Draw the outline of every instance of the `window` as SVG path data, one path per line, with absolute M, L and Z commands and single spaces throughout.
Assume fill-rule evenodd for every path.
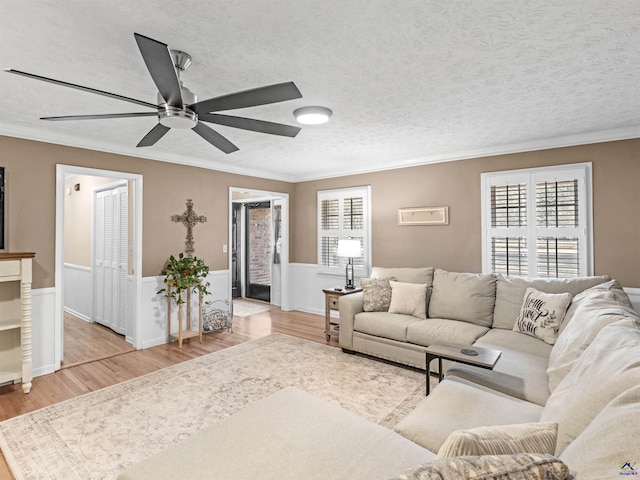
M 562 278 L 591 275 L 593 271 L 591 193 L 591 163 L 482 174 L 483 272 L 488 273 L 500 273 L 511 276 L 552 277 Z
M 367 276 L 370 263 L 370 210 L 369 206 L 370 186 L 341 189 L 318 191 L 318 267 L 321 272 L 326 273 L 344 275 L 348 259 L 336 256 L 337 248 L 339 239 L 350 238 L 360 240 L 362 248 L 362 257 L 353 258 L 353 263 L 356 276 Z

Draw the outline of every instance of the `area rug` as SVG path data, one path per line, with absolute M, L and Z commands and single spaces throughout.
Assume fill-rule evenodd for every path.
M 244 317 L 265 312 L 277 308 L 276 306 L 264 303 L 255 302 L 238 299 L 233 299 L 233 316 Z
M 425 374 L 357 355 L 344 354 L 340 349 L 280 334 L 275 334 L 179 364 L 18 417 L 0 423 L 0 446 L 17 480 L 77 480 L 114 479 L 127 466 L 142 460 L 238 411 L 244 407 L 287 386 L 296 386 L 386 427 L 392 427 L 424 398 Z

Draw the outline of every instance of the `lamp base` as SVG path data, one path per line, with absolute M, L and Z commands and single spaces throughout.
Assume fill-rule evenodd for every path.
M 345 285 L 344 289 L 345 288 L 347 290 L 352 290 L 356 288 L 355 285 Z

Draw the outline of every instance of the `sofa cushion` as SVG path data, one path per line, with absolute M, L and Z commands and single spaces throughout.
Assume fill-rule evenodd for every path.
M 576 362 L 571 370 L 552 393 L 542 412 L 541 421 L 553 421 L 559 423 L 558 441 L 555 454 L 560 454 L 572 441 L 576 439 L 606 405 L 623 391 L 640 384 L 640 320 L 629 318 L 604 327 Z
M 408 315 L 421 319 L 426 319 L 426 302 L 427 284 L 420 284 L 390 281 L 391 291 L 391 301 L 389 307 L 389 312 Z
M 363 291 L 363 311 L 368 312 L 374 312 L 379 311 L 384 312 L 388 311 L 391 300 L 391 287 L 389 281 L 397 279 L 394 277 L 380 279 L 374 278 L 361 278 L 360 280 Z
M 465 321 L 481 326 L 490 327 L 492 323 L 496 289 L 495 277 L 492 275 L 449 272 L 436 268 L 428 313 L 429 317 L 442 318 Z
M 565 330 L 575 316 L 576 311 L 583 303 L 590 302 L 597 299 L 604 299 L 608 302 L 613 301 L 614 305 L 622 308 L 626 311 L 635 312 L 629 297 L 617 280 L 613 279 L 589 288 L 574 296 L 558 332 L 559 335 Z
M 634 473 L 628 468 L 624 468 L 626 462 L 630 462 L 631 466 L 640 461 L 638 442 L 640 438 L 640 422 L 637 417 L 640 410 L 640 384 L 625 391 L 615 398 L 599 413 L 576 439 L 568 445 L 559 457 L 570 467 L 571 473 L 581 480 L 594 480 L 606 478 L 620 478 L 623 474 Z M 640 465 L 634 467 L 637 472 Z
M 367 480 L 377 477 L 387 478 L 416 464 L 431 461 L 437 457 L 384 427 L 297 388 L 287 387 L 263 399 L 171 446 L 155 455 L 127 468 L 118 476 L 118 480 L 148 480 L 171 479 L 187 480 L 224 479 L 242 480 L 291 478 L 313 480 L 337 479 L 348 480 L 358 479 Z
M 521 453 L 541 453 L 554 454 L 558 427 L 556 423 L 550 422 L 536 422 L 520 424 L 485 426 L 472 429 L 455 431 L 447 439 L 438 452 L 438 458 L 444 458 L 471 455 L 505 455 Z
M 392 479 L 395 480 L 459 480 L 463 479 L 504 480 L 563 480 L 567 478 L 569 471 L 566 465 L 560 460 L 548 454 L 522 453 L 513 455 L 500 455 L 468 456 L 435 460 L 426 464 L 420 465 Z
M 425 284 L 430 287 L 433 283 L 434 267 L 409 268 L 411 267 L 392 268 L 382 267 L 373 267 L 371 273 L 371 278 L 382 278 L 395 277 L 399 282 Z
M 436 453 L 453 431 L 488 425 L 499 425 L 534 422 L 538 421 L 542 410 L 541 406 L 507 395 L 460 378 L 447 376 L 417 407 L 397 424 L 394 430 L 410 440 Z
M 539 338 L 549 344 L 554 344 L 556 340 L 558 330 L 573 296 L 569 293 L 551 294 L 541 292 L 533 288 L 527 288 L 519 315 L 512 330 Z
M 407 341 L 419 345 L 428 346 L 432 344 L 445 343 L 456 343 L 460 344 L 471 345 L 482 335 L 487 332 L 488 328 L 465 322 L 455 320 L 430 318 L 423 322 L 415 322 L 410 324 L 407 329 Z
M 362 312 L 355 315 L 354 326 L 354 331 L 360 332 L 379 337 L 387 338 L 403 342 L 407 342 L 407 327 L 413 323 L 426 321 L 407 315 L 384 312 Z
M 487 333 L 478 339 L 476 345 L 503 350 L 513 350 L 524 354 L 538 356 L 547 360 L 553 347 L 540 339 L 509 330 L 497 329 L 490 329 Z
M 491 389 L 541 406 L 545 404 L 549 397 L 548 386 L 548 378 L 546 374 L 547 359 L 518 351 L 516 346 L 512 349 L 508 348 L 502 348 L 500 357 L 493 370 L 476 367 L 455 362 L 447 371 L 447 375 L 460 377 Z M 492 346 L 488 348 L 496 348 Z
M 583 291 L 575 297 L 568 311 L 555 344 L 550 353 L 547 374 L 549 378 L 549 392 L 553 391 L 570 370 L 580 355 L 590 344 L 602 328 L 609 324 L 614 323 L 627 317 L 637 317 L 626 294 L 615 280 L 612 280 Z
M 546 293 L 569 293 L 574 296 L 583 290 L 611 279 L 607 276 L 580 277 L 567 279 L 537 279 L 513 277 L 498 274 L 496 280 L 496 296 L 493 317 L 493 328 L 512 329 L 520 311 L 526 289 L 530 287 Z

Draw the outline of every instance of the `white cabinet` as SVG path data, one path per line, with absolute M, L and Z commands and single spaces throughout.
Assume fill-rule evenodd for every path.
M 0 385 L 4 383 L 22 381 L 22 388 L 25 393 L 29 393 L 33 375 L 31 337 L 31 301 L 32 261 L 35 253 L 0 253 Z

